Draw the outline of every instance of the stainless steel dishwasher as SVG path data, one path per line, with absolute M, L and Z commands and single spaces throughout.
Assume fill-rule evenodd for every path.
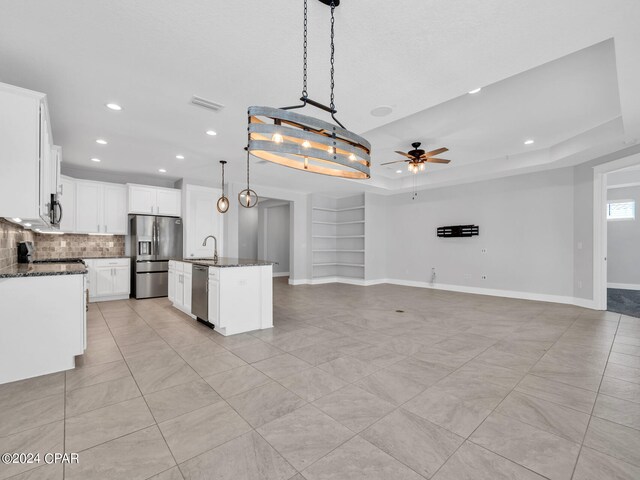
M 211 328 L 213 328 L 213 324 L 208 321 L 208 273 L 209 267 L 200 265 L 194 265 L 192 270 L 193 274 L 192 281 L 192 304 L 191 313 L 196 316 L 198 321 L 206 325 Z

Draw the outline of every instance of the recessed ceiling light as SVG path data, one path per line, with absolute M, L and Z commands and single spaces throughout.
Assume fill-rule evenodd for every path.
M 91 161 L 98 163 L 102 161 L 98 158 L 91 158 Z
M 533 139 L 529 139 L 525 141 L 524 142 L 525 145 L 529 145 L 534 144 L 534 140 Z
M 32 225 L 31 223 L 24 223 L 24 226 L 29 227 L 33 226 Z
M 96 142 L 97 143 L 101 145 L 107 145 L 108 142 L 106 140 L 102 139 L 97 139 Z
M 394 109 L 390 106 L 386 105 L 382 105 L 377 107 L 376 107 L 370 111 L 372 116 L 381 117 L 386 116 L 392 113 Z
M 162 168 L 161 167 L 158 171 L 161 173 L 166 173 L 167 171 L 166 169 Z
M 13 221 L 18 223 L 22 222 L 22 219 L 20 218 L 16 218 L 18 217 L 12 219 Z
M 186 158 L 184 156 L 179 154 L 180 155 L 176 155 L 176 159 L 183 160 Z
M 481 88 L 477 88 L 475 89 L 471 90 L 467 93 L 471 94 L 475 94 L 478 93 L 483 89 Z
M 212 136 L 216 136 L 217 134 L 218 133 L 213 130 L 207 130 L 206 133 L 207 135 Z
M 398 174 L 401 174 L 403 172 L 400 168 L 399 170 L 396 170 L 397 175 Z
M 115 111 L 121 111 L 122 109 L 123 108 L 119 105 L 114 103 L 107 103 L 106 106 L 108 108 Z

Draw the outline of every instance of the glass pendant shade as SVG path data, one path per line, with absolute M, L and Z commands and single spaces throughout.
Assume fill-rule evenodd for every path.
M 222 166 L 222 195 L 217 201 L 216 207 L 219 212 L 224 214 L 228 211 L 229 207 L 229 199 L 225 196 L 224 173 L 224 169 L 226 162 L 223 160 L 219 162 Z
M 247 208 L 251 208 L 257 205 L 259 197 L 254 190 L 250 189 L 243 189 L 238 195 L 238 199 L 241 206 Z
M 249 151 L 258 158 L 292 168 L 327 175 L 355 179 L 370 179 L 370 156 L 371 146 L 365 139 L 349 131 L 331 123 L 283 109 L 259 106 L 253 106 L 248 108 L 249 132 Z
M 228 211 L 229 207 L 229 201 L 227 197 L 225 196 L 221 196 L 218 200 L 216 205 L 217 209 L 220 213 L 225 213 Z

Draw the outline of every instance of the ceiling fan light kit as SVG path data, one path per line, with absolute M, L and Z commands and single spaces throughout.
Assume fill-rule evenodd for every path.
M 303 171 L 352 179 L 370 179 L 370 160 L 371 146 L 368 141 L 345 128 L 336 117 L 334 89 L 334 26 L 335 22 L 334 9 L 340 4 L 339 0 L 319 0 L 323 3 L 331 7 L 331 101 L 329 107 L 309 98 L 307 90 L 307 0 L 304 0 L 304 40 L 303 87 L 300 105 L 278 108 L 259 106 L 248 107 L 248 152 L 263 160 Z M 335 124 L 297 113 L 290 110 L 305 108 L 307 104 L 329 113 Z
M 399 151 L 394 152 L 408 158 L 405 159 L 381 164 L 382 165 L 388 165 L 396 163 L 407 162 L 409 172 L 415 174 L 425 170 L 425 163 L 434 163 L 447 164 L 451 162 L 448 160 L 434 157 L 449 150 L 444 147 L 427 152 L 420 148 L 421 144 L 420 142 L 412 143 L 413 150 L 406 152 L 407 153 Z

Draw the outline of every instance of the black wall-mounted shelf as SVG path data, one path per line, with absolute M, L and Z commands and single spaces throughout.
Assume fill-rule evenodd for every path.
M 437 227 L 437 236 L 446 238 L 453 237 L 470 237 L 479 235 L 479 227 L 475 225 L 456 225 L 458 226 L 453 226 Z

